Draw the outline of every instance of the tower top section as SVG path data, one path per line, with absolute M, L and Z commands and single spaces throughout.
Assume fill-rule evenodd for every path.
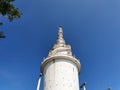
M 62 27 L 59 27 L 58 33 L 58 37 L 57 41 L 54 45 L 52 50 L 50 50 L 48 55 L 47 58 L 44 59 L 42 63 L 41 70 L 42 74 L 44 70 L 44 67 L 50 62 L 54 60 L 58 60 L 63 59 L 68 60 L 74 63 L 75 63 L 76 67 L 77 65 L 78 71 L 79 72 L 80 72 L 80 68 L 81 66 L 79 60 L 78 60 L 73 56 L 72 55 L 71 46 L 70 45 L 66 45 L 65 41 L 63 37 L 63 32 Z
M 63 37 L 63 32 L 62 27 L 59 27 L 58 34 L 58 38 L 56 44 L 54 44 L 53 49 L 49 51 L 49 55 L 48 56 L 50 57 L 56 55 L 66 55 L 71 56 L 72 54 L 71 50 L 71 46 L 70 45 L 66 45 L 65 41 Z

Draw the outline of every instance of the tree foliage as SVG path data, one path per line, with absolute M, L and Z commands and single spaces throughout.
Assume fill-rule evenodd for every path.
M 0 14 L 2 17 L 7 19 L 11 22 L 15 19 L 16 19 L 20 18 L 22 14 L 18 9 L 19 8 L 16 8 L 12 3 L 16 0 L 0 0 Z M 5 38 L 4 33 L 5 32 L 0 32 L 0 38 Z M 4 24 L 3 23 L 0 19 L 0 26 Z
M 19 8 L 16 8 L 12 3 L 16 0 L 0 0 L 0 14 L 4 17 L 2 18 L 7 18 L 10 22 L 14 20 L 15 19 L 16 19 L 20 18 L 22 14 L 18 9 Z M 0 21 L 0 25 L 1 25 L 4 23 Z

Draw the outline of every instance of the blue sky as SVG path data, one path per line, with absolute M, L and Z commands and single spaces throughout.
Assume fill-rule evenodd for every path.
M 64 34 L 64 38 L 67 44 L 71 44 L 73 53 L 80 61 L 82 66 L 81 72 L 79 77 L 80 79 L 80 84 L 86 81 L 87 83 L 87 90 L 105 90 L 110 87 L 114 90 L 120 90 L 120 0 L 29 0 L 18 0 L 14 3 L 23 13 L 22 18 L 11 23 L 6 20 L 2 19 L 5 23 L 4 26 L 0 27 L 0 31 L 5 31 L 6 39 L 0 39 L 0 90 L 34 90 L 36 89 L 39 73 L 41 63 L 44 57 L 47 57 L 49 51 L 56 42 L 58 29 L 59 25 L 63 27 Z

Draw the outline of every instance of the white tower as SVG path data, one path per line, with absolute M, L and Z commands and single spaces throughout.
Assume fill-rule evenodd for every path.
M 71 48 L 70 45 L 66 45 L 64 40 L 63 37 L 63 32 L 61 27 L 59 27 L 58 35 L 58 39 L 56 44 L 54 45 L 53 49 L 49 51 L 49 55 L 48 56 L 42 63 L 41 69 L 41 73 L 43 73 L 44 79 L 44 87 L 43 85 L 44 89 L 42 90 L 79 90 L 79 80 L 78 76 L 80 72 L 81 67 L 80 63 L 76 58 L 72 56 Z

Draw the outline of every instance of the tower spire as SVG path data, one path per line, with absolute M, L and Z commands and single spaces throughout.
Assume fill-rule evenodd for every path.
M 58 32 L 58 39 L 63 38 L 63 31 L 61 26 L 60 25 Z
M 65 40 L 63 38 L 63 32 L 62 27 L 59 27 L 58 34 L 58 39 L 56 45 L 59 47 L 64 47 L 65 45 Z
M 62 27 L 59 27 L 58 32 L 58 38 L 56 44 L 54 44 L 53 49 L 49 51 L 49 56 L 48 54 L 49 57 L 53 56 L 57 54 L 57 56 L 59 52 L 66 52 L 66 55 L 72 56 L 71 46 L 70 45 L 66 45 L 65 41 L 63 37 L 63 32 Z

